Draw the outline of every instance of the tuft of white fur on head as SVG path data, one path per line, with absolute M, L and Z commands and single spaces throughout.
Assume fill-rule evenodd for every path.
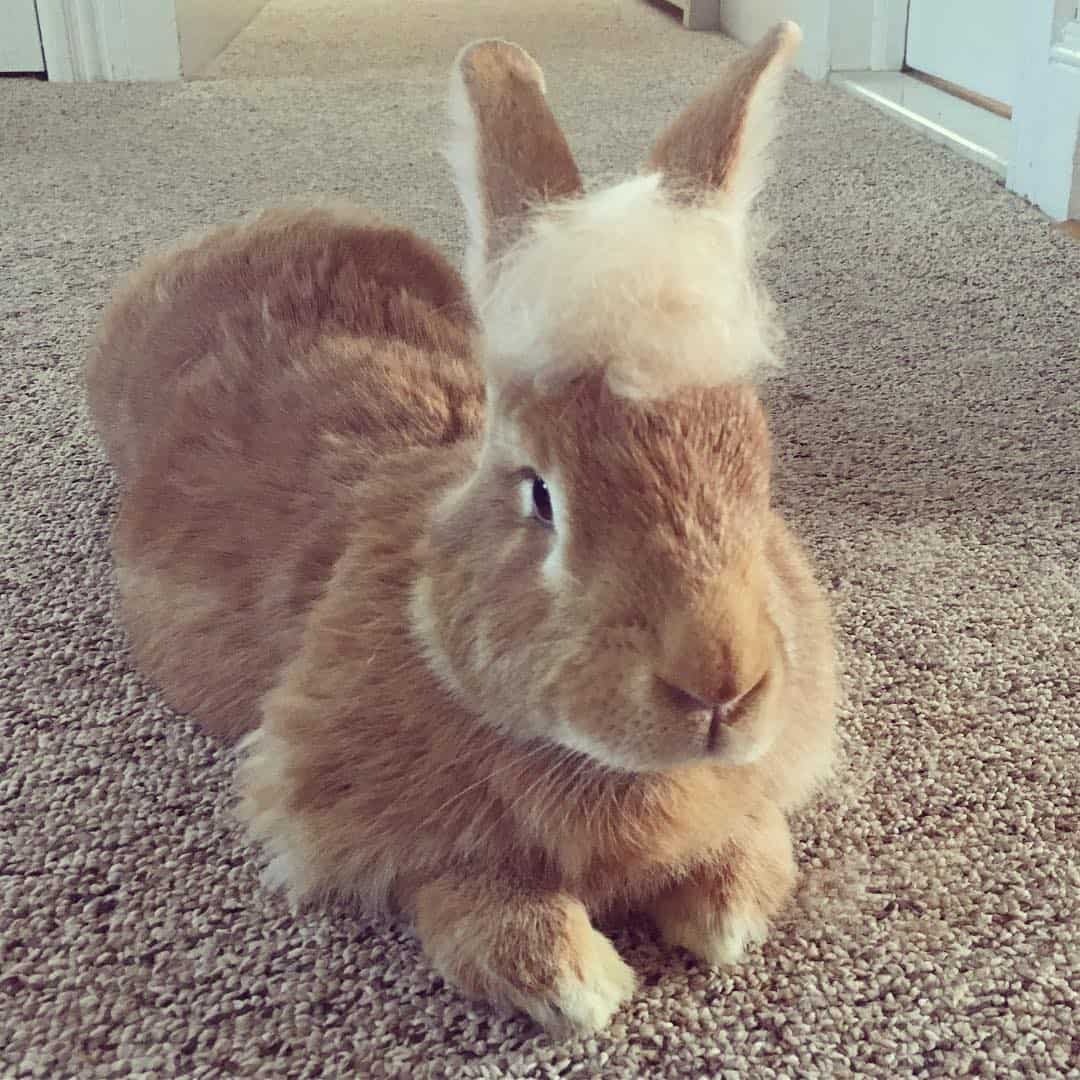
M 590 195 L 537 208 L 519 242 L 484 272 L 476 294 L 485 335 L 488 371 L 496 383 L 521 374 L 533 374 L 540 382 L 570 377 L 590 367 L 604 367 L 612 389 L 627 396 L 658 397 L 689 385 L 712 386 L 743 380 L 776 365 L 780 333 L 770 301 L 756 279 L 752 265 L 746 214 L 721 204 L 684 204 L 672 199 L 659 173 L 636 177 Z

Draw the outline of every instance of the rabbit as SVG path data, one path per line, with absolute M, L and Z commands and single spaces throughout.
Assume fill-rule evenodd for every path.
M 632 912 L 651 917 L 663 939 L 710 964 L 735 964 L 791 898 L 797 875 L 787 817 L 829 777 L 834 752 L 838 678 L 830 610 L 806 553 L 770 503 L 771 449 L 755 378 L 775 365 L 780 338 L 773 306 L 754 273 L 754 198 L 763 181 L 780 88 L 802 37 L 797 25 L 779 23 L 660 135 L 639 175 L 588 191 L 546 100 L 542 70 L 520 47 L 491 39 L 464 48 L 450 77 L 451 162 L 469 226 L 463 275 L 426 242 L 359 209 L 338 206 L 273 209 L 146 262 L 115 294 L 87 363 L 87 394 L 95 424 L 122 486 L 113 542 L 123 617 L 137 662 L 173 704 L 240 746 L 238 811 L 267 857 L 267 879 L 297 902 L 333 897 L 409 924 L 437 972 L 463 993 L 527 1015 L 554 1034 L 597 1031 L 633 993 L 636 977 L 598 926 Z

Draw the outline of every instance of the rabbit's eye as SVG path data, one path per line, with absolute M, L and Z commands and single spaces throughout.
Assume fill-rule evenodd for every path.
M 553 525 L 553 510 L 549 490 L 544 481 L 538 476 L 534 476 L 532 483 L 532 511 L 535 517 L 544 524 L 549 526 Z
M 555 529 L 555 511 L 550 490 L 544 480 L 531 468 L 523 468 L 517 475 L 517 488 L 521 517 L 526 520 L 539 523 L 549 529 Z

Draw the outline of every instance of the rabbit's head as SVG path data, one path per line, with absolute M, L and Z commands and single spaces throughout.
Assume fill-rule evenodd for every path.
M 749 222 L 780 84 L 801 36 L 796 26 L 782 23 L 660 136 L 641 175 L 602 190 L 585 193 L 572 155 L 546 103 L 541 70 L 522 50 L 503 42 L 483 42 L 466 48 L 455 65 L 450 98 L 456 138 L 451 155 L 471 228 L 466 271 L 483 330 L 480 346 L 487 378 L 488 415 L 477 467 L 437 508 L 430 536 L 429 570 L 417 584 L 413 620 L 440 675 L 486 720 L 519 737 L 548 739 L 618 769 L 649 770 L 705 758 L 735 764 L 753 761 L 769 747 L 780 719 L 772 705 L 784 678 L 785 642 L 768 564 L 770 453 L 765 417 L 749 379 L 774 357 L 775 333 L 770 307 L 752 272 Z

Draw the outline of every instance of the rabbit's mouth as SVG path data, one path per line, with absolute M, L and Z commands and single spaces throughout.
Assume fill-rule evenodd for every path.
M 710 724 L 706 738 L 706 753 L 711 756 L 716 753 L 725 722 L 721 709 L 713 709 L 710 720 Z
M 706 736 L 706 753 L 710 756 L 714 756 L 725 742 L 727 729 L 740 723 L 769 691 L 769 683 L 774 676 L 767 670 L 750 689 L 732 700 L 712 708 L 709 714 L 709 724 Z
M 709 716 L 704 738 L 704 752 L 706 757 L 730 765 L 744 765 L 753 763 L 766 753 L 774 741 L 777 725 L 775 702 L 783 674 L 777 666 L 764 673 L 751 689 L 732 702 L 714 708 Z

